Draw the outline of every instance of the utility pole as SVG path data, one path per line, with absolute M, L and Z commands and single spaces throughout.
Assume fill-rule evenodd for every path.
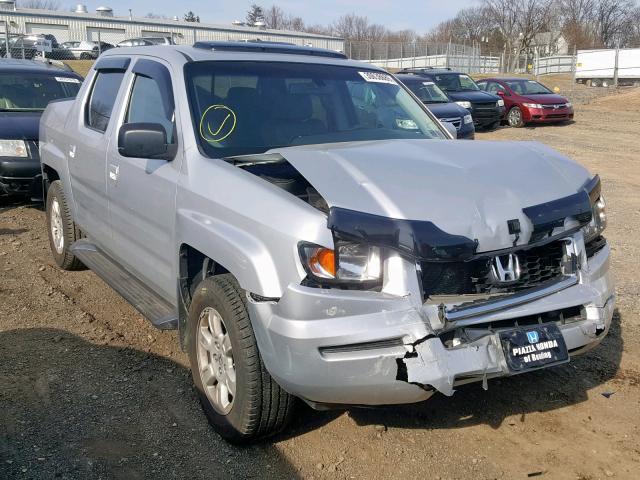
M 620 48 L 619 43 L 618 43 L 615 50 L 615 56 L 614 71 L 613 84 L 616 89 L 618 87 L 619 69 L 619 56 Z

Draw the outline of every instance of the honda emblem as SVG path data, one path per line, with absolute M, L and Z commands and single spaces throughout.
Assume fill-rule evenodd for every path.
M 497 256 L 492 259 L 491 266 L 492 273 L 496 281 L 503 283 L 513 282 L 519 280 L 521 272 L 519 262 L 517 255 L 512 253 L 504 255 Z

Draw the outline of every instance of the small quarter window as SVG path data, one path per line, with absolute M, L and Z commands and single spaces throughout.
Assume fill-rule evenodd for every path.
M 113 109 L 118 92 L 124 76 L 124 72 L 120 71 L 105 71 L 98 71 L 93 87 L 86 110 L 86 122 L 87 126 L 102 132 L 106 131 Z

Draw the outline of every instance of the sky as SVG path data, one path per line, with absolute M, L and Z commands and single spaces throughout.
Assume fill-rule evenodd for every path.
M 65 10 L 81 3 L 87 5 L 89 11 L 93 12 L 99 5 L 112 7 L 116 16 L 128 16 L 128 9 L 132 8 L 134 16 L 143 16 L 151 12 L 172 17 L 176 15 L 181 18 L 189 9 L 200 16 L 202 22 L 220 24 L 229 24 L 235 20 L 244 20 L 247 11 L 252 3 L 257 3 L 266 9 L 274 3 L 287 12 L 300 17 L 308 24 L 329 24 L 342 15 L 352 13 L 367 16 L 370 22 L 382 24 L 391 30 L 412 29 L 419 33 L 424 33 L 442 21 L 454 16 L 459 9 L 477 4 L 478 0 L 317 0 L 310 2 L 287 0 L 272 1 L 268 0 L 237 0 L 233 1 L 205 0 L 102 0 L 98 2 L 92 0 L 60 1 Z

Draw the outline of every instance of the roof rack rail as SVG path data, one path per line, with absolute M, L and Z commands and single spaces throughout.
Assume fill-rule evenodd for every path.
M 325 49 L 310 47 L 303 47 L 281 42 L 274 42 L 249 40 L 235 42 L 229 41 L 202 41 L 194 43 L 193 47 L 196 48 L 217 51 L 234 51 L 238 52 L 271 53 L 316 56 L 343 59 L 348 58 L 344 54 L 339 52 Z
M 451 70 L 451 67 L 439 67 L 428 66 L 424 67 L 404 68 L 395 73 L 402 74 L 413 74 L 428 73 L 434 70 Z

